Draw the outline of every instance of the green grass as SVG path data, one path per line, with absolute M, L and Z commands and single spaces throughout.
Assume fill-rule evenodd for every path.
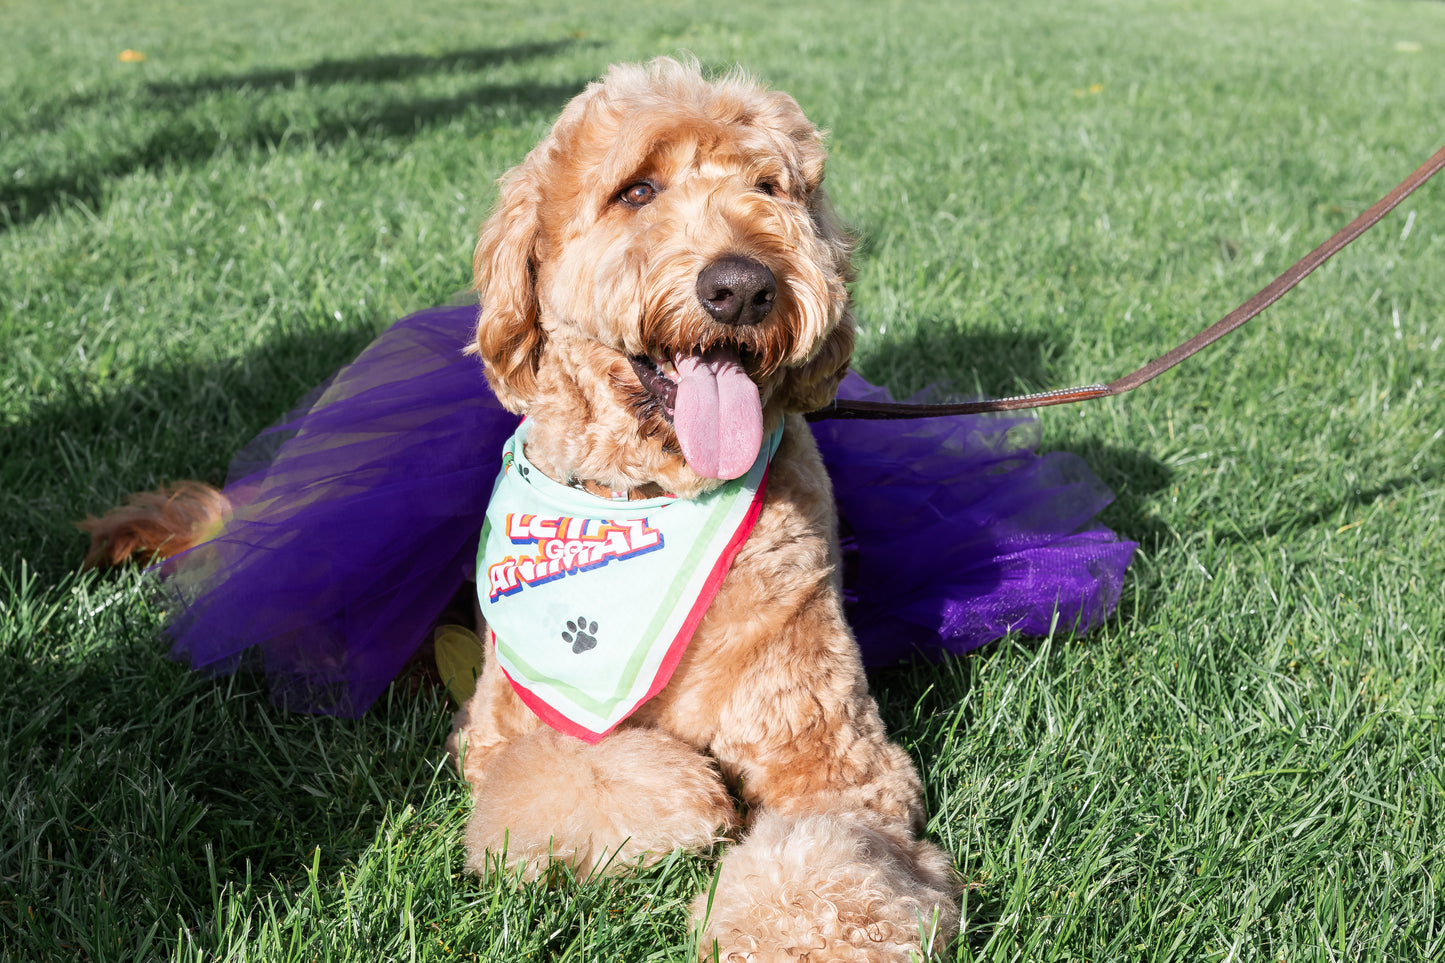
M 467 284 L 470 249 L 501 172 L 519 159 L 568 97 L 611 62 L 689 50 L 710 66 L 740 62 L 796 97 L 831 136 L 830 190 L 859 234 L 859 370 L 899 392 L 1010 393 L 1117 377 L 1223 313 L 1360 210 L 1440 146 L 1445 84 L 1445 4 L 1308 0 L 960 4 L 849 1 L 811 10 L 770 3 L 528 4 L 91 2 L 16 2 L 0 7 L 0 850 L 0 958 L 21 960 L 684 959 L 690 953 L 685 903 L 711 879 L 710 861 L 681 857 L 630 880 L 543 887 L 464 875 L 459 840 L 468 794 L 443 763 L 448 707 L 434 689 L 402 684 L 359 722 L 286 715 L 270 707 L 257 679 L 205 679 L 165 660 L 157 610 L 134 575 L 73 575 L 83 544 L 71 521 L 167 478 L 221 479 L 232 452 L 398 315 L 445 300 Z M 1129 397 L 1042 413 L 1045 446 L 1081 452 L 1119 495 L 1105 520 L 1142 546 L 1116 620 L 1087 637 L 1005 641 L 967 659 L 879 672 L 874 681 L 890 725 L 925 771 L 932 829 L 968 883 L 966 932 L 950 956 L 961 960 L 1445 960 L 1445 517 L 1445 184 L 1435 184 L 1228 343 Z

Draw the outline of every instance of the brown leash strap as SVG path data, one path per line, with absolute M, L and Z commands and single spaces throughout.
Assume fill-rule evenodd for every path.
M 1253 319 L 1329 259 L 1368 230 L 1432 176 L 1445 167 L 1445 146 L 1379 201 L 1233 311 L 1197 335 L 1135 371 L 1108 384 L 1096 384 L 1000 399 L 940 405 L 835 400 L 830 406 L 807 414 L 808 420 L 839 419 L 899 419 L 982 413 L 1059 405 L 1122 394 L 1148 382 Z

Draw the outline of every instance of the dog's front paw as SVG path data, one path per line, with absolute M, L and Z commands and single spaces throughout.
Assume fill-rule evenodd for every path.
M 715 893 L 699 895 L 692 909 L 703 925 L 700 953 L 702 959 L 748 963 L 812 960 L 904 963 L 944 949 L 957 931 L 956 883 L 949 861 L 940 849 L 862 813 L 789 815 L 766 812 L 759 817 L 748 837 L 723 858 Z
M 622 872 L 656 860 L 676 849 L 702 851 L 710 848 L 737 823 L 732 801 L 710 759 L 661 731 L 640 728 L 620 729 L 592 745 L 541 727 L 494 750 L 473 781 L 473 813 L 465 833 L 468 869 L 482 875 L 496 867 L 519 868 L 530 878 L 542 873 L 552 861 L 569 864 L 581 876 L 595 871 Z

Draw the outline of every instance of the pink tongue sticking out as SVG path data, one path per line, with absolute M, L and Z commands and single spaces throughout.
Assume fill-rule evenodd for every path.
M 719 347 L 700 355 L 679 356 L 675 361 L 678 377 L 674 406 L 673 424 L 689 467 L 700 476 L 721 479 L 733 479 L 745 474 L 756 459 L 762 444 L 762 416 L 758 388 L 743 369 L 736 350 Z

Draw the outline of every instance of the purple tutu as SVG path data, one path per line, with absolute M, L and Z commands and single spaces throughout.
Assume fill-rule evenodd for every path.
M 266 672 L 276 701 L 292 709 L 352 716 L 364 713 L 426 641 L 438 617 L 472 574 L 479 532 L 505 441 L 518 424 L 489 391 L 477 360 L 461 353 L 473 334 L 475 306 L 425 310 L 395 324 L 280 423 L 259 436 L 233 460 L 225 490 L 235 509 L 221 535 L 158 566 L 176 609 L 169 626 L 173 655 L 199 669 L 223 674 L 251 667 Z M 1026 417 L 962 416 L 889 422 L 821 421 L 812 425 L 833 483 L 842 526 L 847 609 L 868 666 L 882 666 L 912 654 L 963 653 L 1008 633 L 1047 634 L 1054 625 L 1084 631 L 1111 613 L 1135 547 L 1092 521 L 1112 496 L 1076 455 L 1036 455 L 1037 421 Z M 850 373 L 839 397 L 887 399 L 887 392 Z

